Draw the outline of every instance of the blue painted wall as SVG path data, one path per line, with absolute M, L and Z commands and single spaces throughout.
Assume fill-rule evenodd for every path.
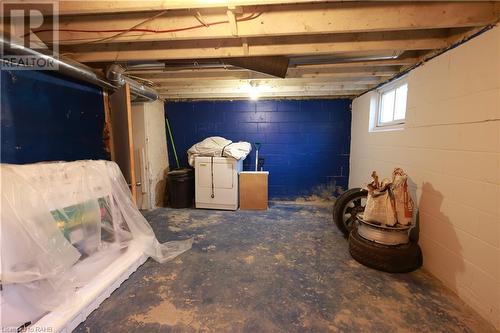
M 347 99 L 341 100 L 278 100 L 256 101 L 171 102 L 166 104 L 166 112 L 170 121 L 178 153 L 183 165 L 187 165 L 186 151 L 194 144 L 210 136 L 221 136 L 234 141 L 262 142 L 260 156 L 265 158 L 264 169 L 270 171 L 269 188 L 269 196 L 275 198 L 291 198 L 315 193 L 321 187 L 336 185 L 347 189 L 349 163 L 351 116 L 350 109 L 351 101 Z M 254 150 L 244 162 L 244 170 L 253 170 L 255 158 Z M 169 157 L 171 166 L 176 165 L 169 142 Z
M 20 164 L 43 161 L 64 160 L 69 161 L 81 159 L 105 159 L 109 157 L 104 148 L 103 137 L 104 116 L 102 92 L 99 88 L 45 71 L 35 71 L 20 70 L 16 71 L 1 71 L 1 163 L 16 163 Z

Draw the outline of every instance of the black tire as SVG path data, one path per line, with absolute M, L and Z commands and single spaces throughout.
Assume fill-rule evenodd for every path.
M 393 246 L 387 246 L 367 240 L 360 236 L 356 228 L 351 231 L 349 238 L 349 250 L 352 257 L 357 261 L 365 266 L 386 272 L 393 273 L 405 273 L 413 271 L 422 266 L 423 262 L 422 253 L 418 243 L 412 242 L 403 245 Z
M 338 197 L 337 198 L 333 210 L 333 220 L 341 232 L 344 234 L 345 238 L 348 238 L 351 231 L 355 225 L 356 215 L 364 211 L 364 207 L 362 204 L 362 199 L 367 197 L 368 193 L 366 190 L 359 188 L 354 188 L 345 192 Z M 352 216 L 344 222 L 344 216 L 346 212 Z M 354 207 L 347 207 L 351 202 L 354 203 Z

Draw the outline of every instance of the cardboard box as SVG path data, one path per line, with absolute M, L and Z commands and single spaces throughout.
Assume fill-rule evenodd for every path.
M 268 206 L 268 178 L 269 172 L 265 171 L 256 171 L 250 172 L 244 171 L 246 172 L 240 172 L 239 181 L 240 188 L 239 192 L 240 200 L 240 210 L 267 210 Z

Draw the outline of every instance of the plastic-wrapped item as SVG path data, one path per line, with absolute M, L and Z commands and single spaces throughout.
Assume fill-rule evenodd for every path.
M 12 285 L 25 301 L 41 309 L 49 310 L 61 304 L 75 289 L 82 286 L 133 242 L 135 246 L 139 246 L 144 253 L 160 262 L 165 262 L 191 248 L 192 239 L 162 243 L 158 242 L 149 224 L 135 206 L 125 179 L 115 162 L 106 161 L 76 161 L 17 165 L 1 164 L 1 272 L 1 283 L 8 286 Z

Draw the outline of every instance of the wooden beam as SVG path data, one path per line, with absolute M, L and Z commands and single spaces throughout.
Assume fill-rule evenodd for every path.
M 234 6 L 233 9 L 228 8 L 227 12 L 226 13 L 228 18 L 231 34 L 233 36 L 238 36 L 238 27 L 236 17 L 234 10 Z
M 103 90 L 102 92 L 105 121 L 104 120 L 103 138 L 104 142 L 106 151 L 109 152 L 112 162 L 116 159 L 115 155 L 113 138 L 113 134 L 111 120 L 111 109 L 109 95 L 107 91 Z
M 232 80 L 212 80 L 202 79 L 180 80 L 173 81 L 166 79 L 159 79 L 154 81 L 156 85 L 155 88 L 158 89 L 177 87 L 191 88 L 202 87 L 235 87 L 249 84 L 250 82 L 254 82 L 262 86 L 319 86 L 323 85 L 340 86 L 363 86 L 375 85 L 381 82 L 381 79 L 377 78 L 357 78 L 342 80 L 322 77 L 313 79 L 303 78 L 271 79 L 254 79 Z
M 319 69 L 330 68 L 341 68 L 358 66 L 359 67 L 367 67 L 390 66 L 399 67 L 413 64 L 419 61 L 419 57 L 408 57 L 410 58 L 392 59 L 383 60 L 363 61 L 350 61 L 335 63 L 327 63 L 321 64 L 313 63 L 301 64 L 297 64 L 290 67 L 297 68 L 315 68 Z
M 119 88 L 110 96 L 111 110 L 110 116 L 112 128 L 114 148 L 114 160 L 120 168 L 130 188 L 134 202 L 135 204 L 137 197 L 134 150 L 132 130 L 131 99 L 129 86 L 127 83 Z
M 170 80 L 180 80 L 215 79 L 219 80 L 244 79 L 251 79 L 272 78 L 272 76 L 265 74 L 242 69 L 236 70 L 223 70 L 225 69 L 212 70 L 192 69 L 194 70 L 170 71 L 163 71 L 159 70 L 143 72 L 139 71 L 127 71 L 126 73 L 138 76 L 150 80 L 154 80 L 159 79 L 167 81 Z
M 155 68 L 146 69 L 140 68 L 131 68 L 127 70 L 127 74 L 142 76 L 142 74 L 146 76 L 156 74 L 162 74 L 165 78 L 171 75 L 177 76 L 180 73 L 189 72 L 187 73 L 195 72 L 202 76 L 206 73 L 213 77 L 214 75 L 221 74 L 219 79 L 225 79 L 232 75 L 237 76 L 243 76 L 240 78 L 245 78 L 245 75 L 254 73 L 254 72 L 230 66 L 226 67 L 212 68 L 198 68 L 193 66 L 189 69 L 189 64 L 186 64 L 186 68 L 182 69 L 176 69 L 175 67 Z M 408 66 L 416 63 L 421 59 L 418 57 L 406 57 L 402 58 L 387 60 L 361 61 L 326 64 L 309 63 L 290 65 L 290 68 L 313 68 L 319 70 L 327 68 L 363 67 L 376 67 L 393 66 L 394 68 L 399 70 L 402 66 Z M 229 71 L 231 75 L 224 75 Z M 263 74 L 263 77 L 268 77 L 267 75 Z
M 375 85 L 380 83 L 389 77 L 349 77 L 343 78 L 321 77 L 317 78 L 298 78 L 276 79 L 249 79 L 239 80 L 235 79 L 225 80 L 218 79 L 212 80 L 193 79 L 178 81 L 180 80 L 164 79 L 159 79 L 153 80 L 155 87 L 160 86 L 166 86 L 187 85 L 198 86 L 199 81 L 201 85 L 205 83 L 210 84 L 215 81 L 223 85 L 227 85 L 223 82 L 232 82 L 227 84 L 237 84 L 241 81 L 261 81 L 265 82 L 275 80 L 285 80 L 292 84 L 305 84 L 316 85 L 324 83 L 337 84 L 346 84 L 344 85 L 352 84 Z
M 245 57 L 249 55 L 249 51 L 248 42 L 246 38 L 244 37 L 240 40 L 242 40 L 242 47 L 243 53 Z
M 331 96 L 351 94 L 354 92 L 360 93 L 377 85 L 379 83 L 375 81 L 368 83 L 350 81 L 352 82 L 341 82 L 322 79 L 323 80 L 299 79 L 266 79 L 262 80 L 202 80 L 186 82 L 182 81 L 173 81 L 162 83 L 155 87 L 160 95 L 172 98 L 201 98 L 207 96 L 241 97 L 248 96 L 253 89 L 258 89 L 259 95 L 275 97 L 281 96 L 285 97 L 316 96 Z
M 289 56 L 322 55 L 349 52 L 389 51 L 400 50 L 423 50 L 445 48 L 448 44 L 448 30 L 428 30 L 364 33 L 303 36 L 266 37 L 248 39 L 248 56 L 261 56 L 284 55 Z M 159 42 L 152 43 L 148 42 L 122 43 L 99 45 L 89 45 L 66 47 L 61 46 L 61 52 L 68 54 L 78 61 L 83 62 L 91 62 L 151 60 L 186 59 L 220 58 L 241 57 L 246 56 L 243 51 L 241 39 L 233 39 Z
M 304 92 L 326 95 L 333 93 L 337 94 L 346 91 L 364 91 L 372 87 L 354 87 L 348 86 L 344 87 L 338 86 L 312 87 L 304 86 L 286 86 L 278 88 L 263 89 L 260 93 L 272 93 L 276 95 L 280 93 L 290 94 L 294 93 L 298 96 Z M 194 89 L 169 89 L 163 88 L 159 90 L 160 94 L 180 95 L 191 94 L 226 94 L 241 93 L 249 95 L 249 90 L 247 87 L 229 88 L 224 88 L 212 87 L 214 88 Z
M 184 80 L 196 80 L 209 79 L 216 80 L 247 79 L 269 79 L 274 77 L 245 70 L 229 70 L 225 71 L 221 70 L 216 71 L 198 70 L 191 71 L 186 71 L 172 72 L 133 74 L 139 77 L 157 82 L 164 82 Z M 287 79 L 292 78 L 312 77 L 321 78 L 328 80 L 347 81 L 352 79 L 356 80 L 360 78 L 367 78 L 388 77 L 400 72 L 396 69 L 388 70 L 374 70 L 370 68 L 366 69 L 360 68 L 359 69 L 340 72 L 336 72 L 335 69 L 322 70 L 302 68 L 297 69 L 289 68 L 287 74 Z
M 422 1 L 360 2 L 336 2 L 247 7 L 241 15 L 235 16 L 234 12 L 223 9 L 213 9 L 200 10 L 207 25 L 191 29 L 182 29 L 200 25 L 192 10 L 181 10 L 169 11 L 157 18 L 140 26 L 141 29 L 170 32 L 157 33 L 147 32 L 130 32 L 113 39 L 113 42 L 186 40 L 232 38 L 236 35 L 240 37 L 253 37 L 368 32 L 431 29 L 483 26 L 495 22 L 498 18 L 500 5 L 496 2 L 458 1 Z M 60 28 L 65 30 L 60 32 L 61 44 L 69 40 L 80 42 L 99 39 L 116 34 L 116 32 L 98 33 L 63 31 L 69 29 L 92 30 L 126 30 L 150 18 L 154 13 L 139 10 L 140 6 L 136 5 L 138 12 L 123 14 L 117 14 L 121 5 L 117 4 L 116 10 L 109 14 L 69 16 L 60 18 Z M 238 19 L 251 17 L 251 13 L 260 13 L 260 16 L 236 23 Z M 105 10 L 112 1 L 100 6 Z M 169 5 L 157 7 L 162 10 Z M 40 32 L 40 38 L 44 38 L 45 34 Z M 150 8 L 146 4 L 144 9 Z
M 237 6 L 250 6 L 266 4 L 279 4 L 302 3 L 321 3 L 325 0 L 214 0 L 210 1 L 204 0 L 171 0 L 167 1 L 161 0 L 152 0 L 130 1 L 123 0 L 101 1 L 80 1 L 64 0 L 59 2 L 59 15 L 73 15 L 92 14 L 141 12 L 146 12 L 164 10 L 173 10 L 199 8 L 227 7 L 228 5 Z
M 316 97 L 331 98 L 340 98 L 344 97 L 347 98 L 356 96 L 363 92 L 363 90 L 355 90 L 353 91 L 326 91 L 322 92 L 312 91 L 290 92 L 262 92 L 259 96 L 262 98 L 305 98 L 303 97 L 312 98 Z M 189 94 L 185 93 L 179 94 L 161 94 L 161 97 L 165 99 L 179 100 L 196 99 L 249 99 L 249 94 L 245 92 L 236 92 L 234 93 L 195 93 Z
M 310 90 L 319 91 L 365 90 L 375 86 L 373 85 L 351 83 L 345 84 L 326 83 L 324 82 L 320 84 L 292 84 L 288 83 L 282 84 L 267 84 L 259 83 L 258 86 L 264 90 L 277 92 L 286 91 L 292 92 L 293 91 L 297 91 L 297 92 Z M 193 93 L 197 92 L 202 93 L 219 93 L 228 92 L 249 91 L 250 87 L 250 83 L 241 83 L 235 86 L 230 86 L 223 84 L 212 83 L 212 84 L 205 86 L 190 86 L 186 85 L 174 86 L 160 86 L 156 88 L 160 93 L 164 93 L 168 92 L 172 93 L 176 92 L 177 93 Z
M 399 69 L 394 67 L 389 66 L 377 67 L 359 67 L 355 66 L 347 67 L 333 67 L 323 66 L 319 67 L 311 66 L 309 67 L 289 68 L 287 72 L 287 77 L 299 77 L 322 76 L 326 76 L 338 74 L 339 75 L 345 74 L 349 76 L 354 75 L 386 76 L 391 76 L 399 72 Z

